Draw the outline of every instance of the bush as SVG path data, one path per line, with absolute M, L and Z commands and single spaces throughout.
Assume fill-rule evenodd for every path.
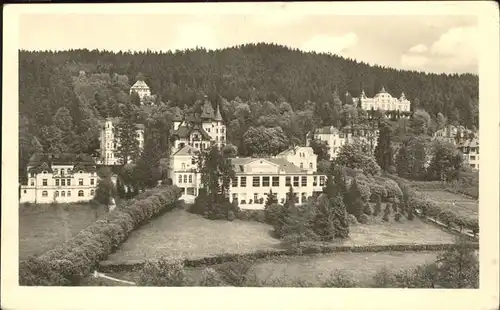
M 180 196 L 180 190 L 174 186 L 168 187 L 158 187 L 142 195 L 143 200 L 131 200 L 107 215 L 101 220 L 95 222 L 81 231 L 67 242 L 35 258 L 20 264 L 20 284 L 29 286 L 46 285 L 60 286 L 73 285 L 81 278 L 90 272 L 100 261 L 105 259 L 112 251 L 125 241 L 130 232 L 136 227 L 155 216 L 173 209 L 176 201 Z M 142 204 L 147 198 L 148 204 Z
M 403 219 L 403 215 L 401 213 L 397 212 L 394 214 L 394 220 L 398 222 L 402 220 Z
M 344 272 L 339 270 L 337 270 L 331 274 L 330 277 L 321 284 L 321 287 L 338 288 L 350 288 L 357 287 L 357 283 L 350 276 Z
M 221 280 L 228 284 L 232 286 L 241 287 L 246 283 L 248 277 L 249 271 L 252 266 L 252 262 L 249 260 L 244 258 L 240 258 L 233 262 L 228 262 L 215 267 L 216 273 L 220 274 Z
M 369 222 L 369 218 L 366 214 L 362 214 L 359 218 L 359 222 L 363 224 L 367 224 Z
M 202 273 L 201 276 L 200 283 L 199 281 L 199 286 L 206 287 L 214 287 L 227 286 L 228 284 L 224 281 L 222 280 L 221 275 L 216 272 L 213 268 L 205 268 Z
M 394 181 L 390 179 L 385 179 L 384 186 L 384 188 L 387 194 L 386 195 L 387 198 L 399 198 L 403 196 L 403 194 L 402 190 L 395 181 Z
M 385 215 L 384 213 L 383 220 L 383 221 L 388 222 L 389 220 L 389 215 L 387 212 Z
M 438 214 L 437 219 L 443 223 L 449 228 L 456 224 L 455 223 L 457 216 L 454 212 L 447 210 L 445 211 L 443 211 Z
M 378 195 L 377 194 L 376 203 L 373 214 L 374 216 L 378 216 L 382 211 L 381 201 L 381 197 Z
M 369 200 L 371 195 L 370 188 L 368 184 L 361 181 L 359 183 L 358 181 L 358 186 L 361 196 L 361 197 L 363 200 L 365 202 Z
M 147 261 L 139 273 L 139 279 L 138 284 L 141 286 L 187 286 L 193 283 L 188 277 L 182 262 L 172 262 L 163 258 L 157 261 Z
M 232 221 L 236 218 L 234 213 L 233 211 L 229 211 L 227 216 L 227 220 L 230 221 Z
M 392 206 L 392 210 L 395 214 L 396 213 L 399 211 L 399 204 L 393 203 Z
M 371 194 L 371 198 L 372 202 L 376 202 L 377 196 L 381 197 L 382 200 L 385 200 L 387 196 L 387 192 L 383 185 L 377 183 L 373 181 L 369 183 L 370 192 Z
M 397 282 L 394 276 L 390 270 L 386 267 L 384 267 L 381 269 L 374 275 L 373 280 L 374 284 L 373 285 L 374 288 L 396 288 L 397 286 Z
M 357 219 L 356 218 L 353 214 L 348 214 L 347 217 L 348 221 L 350 225 L 354 225 L 358 223 Z
M 372 215 L 373 214 L 371 206 L 367 203 L 365 203 L 364 210 L 364 214 L 368 215 Z
M 283 205 L 275 203 L 270 205 L 266 205 L 264 210 L 265 212 L 265 222 L 271 225 L 275 225 L 279 219 L 283 217 L 283 213 L 285 212 Z

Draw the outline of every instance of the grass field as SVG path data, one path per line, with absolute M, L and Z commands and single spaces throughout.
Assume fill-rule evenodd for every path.
M 49 250 L 62 243 L 96 220 L 96 214 L 98 217 L 105 213 L 103 206 L 97 206 L 95 210 L 88 204 L 63 204 L 51 205 L 47 204 L 39 205 L 32 204 L 30 205 L 21 205 L 19 209 L 19 259 L 23 260 L 32 255 L 39 255 Z
M 427 195 L 437 201 L 441 206 L 451 210 L 462 216 L 476 219 L 478 218 L 479 204 L 478 200 L 471 199 L 466 196 L 445 191 L 422 191 Z M 452 204 L 455 203 L 455 205 Z
M 111 261 L 119 261 L 153 259 L 161 257 L 191 259 L 217 255 L 224 253 L 245 253 L 279 248 L 281 242 L 271 236 L 272 226 L 261 223 L 236 220 L 232 222 L 222 221 L 211 221 L 182 210 L 175 210 L 149 222 L 131 234 L 127 241 L 113 254 L 107 258 Z M 357 224 L 350 227 L 350 238 L 339 243 L 346 245 L 371 245 L 452 243 L 455 237 L 434 226 L 425 223 L 417 219 L 400 223 L 390 222 L 383 222 L 379 218 L 368 225 Z
M 422 264 L 434 262 L 439 252 L 389 252 L 367 253 L 343 253 L 335 253 L 299 256 L 291 256 L 256 260 L 249 271 L 250 275 L 255 275 L 257 279 L 265 283 L 271 283 L 279 279 L 280 285 L 294 285 L 299 279 L 313 286 L 318 286 L 323 282 L 336 270 L 340 270 L 357 282 L 360 287 L 370 287 L 373 282 L 373 276 L 384 267 L 393 272 L 410 269 Z M 137 283 L 139 279 L 139 273 L 135 271 L 127 271 L 123 272 L 109 273 L 105 275 Z M 113 286 L 129 285 L 105 279 L 96 279 L 89 277 L 82 284 L 88 286 L 100 285 Z M 198 283 L 203 268 L 186 268 L 189 278 Z M 216 269 L 222 265 L 215 265 L 211 267 Z

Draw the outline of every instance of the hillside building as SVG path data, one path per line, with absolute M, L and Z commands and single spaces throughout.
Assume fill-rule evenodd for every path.
M 145 100 L 151 97 L 151 92 L 149 86 L 142 80 L 138 80 L 130 89 L 130 94 L 131 96 L 133 92 L 137 93 L 140 99 L 141 104 L 143 104 Z
M 477 170 L 479 170 L 479 139 L 480 138 L 476 137 L 475 138 L 469 139 L 466 140 L 457 145 L 458 150 L 462 152 L 464 160 L 464 164 L 469 166 L 471 168 Z
M 50 203 L 54 202 L 59 203 L 64 203 L 85 202 L 90 200 L 94 197 L 97 184 L 96 164 L 90 156 L 85 154 L 80 155 L 70 154 L 55 154 L 37 153 L 32 156 L 29 161 L 27 167 L 27 184 L 20 186 L 20 203 Z
M 99 139 L 100 143 L 100 157 L 97 163 L 104 165 L 120 165 L 124 164 L 121 159 L 117 155 L 117 150 L 119 146 L 120 141 L 116 136 L 115 138 L 114 126 L 120 122 L 120 118 L 107 118 L 100 122 L 101 130 Z M 145 129 L 143 124 L 136 124 L 136 137 L 138 141 L 139 148 L 141 151 L 144 147 L 144 129 Z M 131 162 L 129 159 L 129 163 Z
M 364 110 L 376 110 L 391 111 L 410 112 L 410 107 L 411 103 L 406 97 L 404 93 L 401 94 L 400 98 L 395 98 L 382 87 L 381 91 L 372 98 L 368 98 L 363 89 L 359 97 L 353 97 L 353 101 L 356 106 L 360 107 Z
M 476 135 L 475 131 L 470 130 L 463 126 L 458 126 L 448 125 L 443 128 L 434 132 L 432 138 L 433 141 L 437 140 L 438 141 L 442 141 L 450 143 L 456 145 L 460 144 L 471 138 L 475 137 Z

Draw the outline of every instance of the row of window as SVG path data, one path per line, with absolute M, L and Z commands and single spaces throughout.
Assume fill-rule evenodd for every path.
M 71 197 L 71 191 L 55 191 L 54 193 L 54 197 L 60 197 L 58 196 L 65 197 Z M 84 192 L 83 190 L 79 190 L 78 193 L 78 197 L 84 197 Z M 42 191 L 42 197 L 48 197 L 48 191 Z M 90 191 L 90 196 L 93 196 L 95 193 L 94 189 Z
M 179 184 L 184 183 L 192 183 L 193 179 L 191 174 L 189 175 L 179 175 L 178 178 L 178 182 Z
M 53 170 L 53 174 L 54 176 L 59 175 L 59 171 L 60 173 L 60 175 L 63 176 L 66 174 L 68 174 L 68 175 L 72 173 L 72 169 L 68 168 L 66 169 L 62 168 L 59 170 L 58 168 L 54 168 Z M 31 172 L 30 176 L 33 177 L 35 177 L 36 173 L 32 172 Z M 41 172 L 43 173 L 41 174 L 46 174 L 49 172 L 45 170 Z M 82 175 L 83 171 L 79 169 L 78 173 Z M 90 172 L 90 176 L 94 176 L 94 172 Z
M 207 127 L 204 129 L 209 133 L 211 132 L 211 128 Z M 221 128 L 220 131 L 221 134 L 224 134 L 225 129 L 223 128 Z M 216 127 L 216 131 L 217 135 L 219 133 L 219 129 L 217 128 Z
M 309 163 L 309 168 L 312 169 L 313 169 L 313 163 L 311 163 L 313 162 Z M 304 165 L 301 161 L 300 166 L 300 168 L 303 169 L 304 167 Z
M 279 176 L 275 176 L 271 177 L 267 176 L 259 177 L 261 176 L 253 176 L 252 179 L 252 187 L 280 187 L 280 181 Z M 286 176 L 285 179 L 285 186 L 293 185 L 293 187 L 307 187 L 307 176 L 298 176 L 290 177 Z M 247 177 L 245 176 L 243 177 L 235 177 L 232 179 L 231 186 L 234 187 L 247 187 Z M 325 176 L 319 176 L 320 186 L 325 186 Z M 318 180 L 317 176 L 313 176 L 313 186 L 317 186 L 317 182 Z
M 71 186 L 71 179 L 54 179 L 55 181 L 55 186 Z M 48 179 L 42 179 L 42 186 L 48 186 Z M 84 180 L 82 179 L 78 179 L 78 184 L 79 186 L 83 186 L 84 184 Z M 90 179 L 90 185 L 95 185 L 95 179 Z M 35 180 L 32 179 L 30 183 L 31 186 L 35 186 Z
M 263 204 L 265 200 L 264 196 L 260 198 L 258 193 L 254 193 L 253 195 L 253 199 L 248 199 L 248 204 Z M 305 203 L 307 200 L 307 193 L 303 192 L 302 194 L 301 192 L 300 201 L 299 198 L 298 193 L 294 193 L 295 202 L 298 203 Z M 241 204 L 247 204 L 246 198 L 246 194 L 240 201 L 237 199 L 239 198 L 237 193 L 233 193 L 232 196 L 232 201 L 235 201 L 240 203 Z M 281 201 L 282 205 L 285 201 L 285 198 L 281 198 Z M 276 197 L 277 193 L 273 193 L 274 197 Z M 265 194 L 266 197 L 269 194 Z

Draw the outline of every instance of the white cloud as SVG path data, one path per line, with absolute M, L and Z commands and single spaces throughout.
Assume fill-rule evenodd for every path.
M 348 33 L 341 36 L 317 35 L 313 37 L 301 45 L 301 49 L 307 52 L 314 51 L 320 53 L 332 53 L 337 54 L 341 53 L 345 50 L 357 44 L 358 40 L 358 36 L 354 33 Z
M 441 57 L 442 64 L 448 67 L 461 66 L 468 66 L 477 63 L 478 55 L 479 33 L 479 29 L 476 27 L 455 27 L 457 28 L 452 28 L 440 36 L 438 40 L 432 44 L 430 50 L 432 54 Z
M 426 45 L 422 44 L 419 44 L 414 46 L 409 49 L 409 52 L 420 53 L 425 53 L 428 49 Z
M 424 66 L 430 61 L 427 57 L 420 55 L 403 54 L 400 61 L 402 66 L 412 69 L 420 69 Z
M 175 38 L 173 42 L 169 44 L 168 48 L 174 50 L 179 50 L 191 48 L 202 47 L 209 49 L 216 49 L 220 47 L 215 33 L 210 25 L 201 23 L 190 23 L 178 26 Z

